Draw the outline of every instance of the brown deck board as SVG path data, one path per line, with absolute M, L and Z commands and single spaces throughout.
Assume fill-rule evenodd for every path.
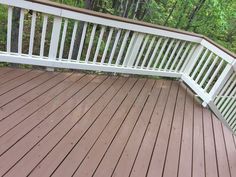
M 29 176 L 62 176 L 95 177 L 116 176 L 125 177 L 183 177 L 231 177 L 236 176 L 236 139 L 208 109 L 202 107 L 194 97 L 192 92 L 182 84 L 177 81 L 159 80 L 139 78 L 73 73 L 47 72 L 35 70 L 0 68 L 0 172 L 0 176 L 20 177 Z

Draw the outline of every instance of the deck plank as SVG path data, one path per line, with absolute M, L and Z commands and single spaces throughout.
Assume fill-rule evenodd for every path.
M 103 176 L 138 177 L 191 177 L 231 177 L 236 176 L 236 139 L 224 125 L 208 110 L 202 107 L 200 103 L 194 98 L 193 93 L 178 81 L 147 79 L 142 78 L 109 76 L 77 73 L 48 72 L 35 70 L 8 68 L 0 68 L 0 128 L 0 175 L 15 177 L 24 176 L 58 176 L 99 177 Z

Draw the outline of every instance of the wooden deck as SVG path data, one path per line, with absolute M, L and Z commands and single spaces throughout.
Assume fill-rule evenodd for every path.
M 65 73 L 5 68 L 0 68 L 0 176 L 18 177 L 31 176 L 38 176 L 42 177 L 49 176 L 107 177 L 111 176 L 122 177 L 130 176 L 137 177 L 236 177 L 236 139 L 231 134 L 214 116 L 209 110 L 203 108 L 194 98 L 193 93 L 178 81 L 164 80 L 158 80 L 130 77 L 122 77 L 76 73 Z

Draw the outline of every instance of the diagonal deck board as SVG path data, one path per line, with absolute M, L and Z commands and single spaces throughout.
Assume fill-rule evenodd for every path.
M 81 177 L 88 176 L 122 176 L 142 177 L 146 176 L 155 177 L 206 176 L 231 177 L 236 175 L 236 153 L 235 138 L 217 119 L 210 111 L 204 108 L 195 100 L 192 92 L 177 81 L 136 78 L 127 78 L 115 76 L 95 75 L 76 73 L 53 73 L 41 71 L 5 68 L 0 68 L 0 75 L 0 106 L 0 176 L 77 176 Z

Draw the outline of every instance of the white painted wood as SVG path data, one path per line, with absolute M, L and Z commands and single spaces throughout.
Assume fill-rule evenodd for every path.
M 135 65 L 135 67 L 136 69 L 143 55 L 144 49 L 145 49 L 150 36 L 148 34 L 145 38 L 144 43 L 143 41 L 142 47 L 140 51 L 137 59 Z
M 20 14 L 19 30 L 18 41 L 18 54 L 21 55 L 22 51 L 22 46 L 23 34 L 24 20 L 24 9 L 21 9 Z
M 143 60 L 142 65 L 141 63 L 141 68 L 142 70 L 145 65 L 148 58 L 153 47 L 154 42 L 156 38 L 157 37 L 153 37 L 150 43 L 147 51 Z
M 161 62 L 159 69 L 163 69 L 163 67 L 164 63 L 168 60 L 167 56 L 168 56 L 171 49 L 175 41 L 173 40 L 171 40 L 170 44 L 168 46 L 167 51 L 166 49 L 165 54 Z
M 175 65 L 176 65 L 177 62 L 179 57 L 180 57 L 180 53 L 181 54 L 186 43 L 187 42 L 183 42 L 181 45 L 180 50 L 179 48 L 178 52 L 171 65 L 170 70 L 173 70 Z
M 182 57 L 181 58 L 181 59 L 177 66 L 175 70 L 177 71 L 184 72 L 185 69 L 186 71 L 186 66 L 187 66 L 189 62 L 190 64 L 190 60 L 193 55 L 194 52 L 197 46 L 196 45 L 192 46 L 191 51 L 190 49 L 190 53 L 189 50 L 191 46 L 191 44 L 189 44 Z M 188 55 L 186 59 L 185 58 L 186 56 L 187 52 L 188 54 Z M 182 62 L 184 59 L 185 59 L 185 62 L 184 60 L 183 65 Z M 181 63 L 182 65 L 181 67 Z
M 224 70 L 221 74 L 220 76 L 214 85 L 209 94 L 213 99 L 214 99 L 219 92 L 223 87 L 229 78 L 232 74 L 233 73 L 233 69 L 231 65 L 227 64 L 227 65 Z
M 208 65 L 210 62 L 213 56 L 213 53 L 211 53 L 205 62 L 198 75 L 196 79 L 195 78 L 196 83 L 198 83 L 201 77 L 205 70 L 208 66 Z
M 143 41 L 145 35 L 142 33 L 138 33 L 138 34 L 134 43 L 132 47 L 132 49 L 130 53 L 129 54 L 129 58 L 127 66 L 129 67 L 133 67 L 134 64 L 138 54 Z
M 97 59 L 99 52 L 101 44 L 105 30 L 105 26 L 102 26 L 101 29 L 98 42 L 97 45 L 94 57 L 93 62 L 94 64 L 97 60 Z
M 185 70 L 183 72 L 187 74 L 188 75 L 189 75 L 195 65 L 195 64 L 200 56 L 204 48 L 203 46 L 199 45 L 198 45 L 193 52 L 191 56 L 191 58 L 189 58 L 188 63 L 189 64 L 186 64 L 185 68 L 184 66 Z
M 162 39 L 163 38 L 159 38 L 154 49 L 154 51 L 153 51 L 150 59 L 147 66 L 147 69 L 150 69 L 150 67 L 153 62 L 153 61 L 158 49 L 159 49 Z
M 48 56 L 50 60 L 56 60 L 58 48 L 59 39 L 60 35 L 61 26 L 62 22 L 62 18 L 60 17 L 54 17 L 54 19 L 52 31 L 51 39 L 50 43 L 49 54 Z
M 224 61 L 222 59 L 221 61 L 215 70 L 207 84 L 204 89 L 206 91 L 207 93 L 207 91 L 212 83 L 212 82 L 215 78 L 218 73 L 223 65 Z
M 40 57 L 43 58 L 44 56 L 44 49 L 45 43 L 46 33 L 48 20 L 48 16 L 47 15 L 43 15 L 43 24 L 41 37 L 40 52 Z
M 8 19 L 7 34 L 7 52 L 10 53 L 11 51 L 11 40 L 12 26 L 12 19 L 13 11 L 13 7 L 9 6 L 8 9 Z
M 175 54 L 178 47 L 179 47 L 180 41 L 176 41 L 178 42 L 176 43 L 174 48 L 169 58 L 168 59 L 167 64 L 165 66 L 164 70 L 167 70 L 171 62 L 173 63 L 172 58 L 173 60 L 174 54 Z
M 59 60 L 61 60 L 63 56 L 64 48 L 65 40 L 67 31 L 68 23 L 68 19 L 65 19 L 64 22 L 63 30 L 61 40 L 59 54 Z
M 78 25 L 78 21 L 75 21 L 73 30 L 71 40 L 70 47 L 69 51 L 68 60 L 71 60 L 72 59 L 72 55 L 74 47 L 75 39 L 77 31 Z
M 214 60 L 211 64 L 210 69 L 209 67 L 206 73 L 205 73 L 203 78 L 200 83 L 201 88 L 203 85 L 206 81 L 206 80 L 209 76 L 209 75 L 212 71 L 212 70 L 217 62 L 218 60 L 218 56 L 216 56 Z
M 119 53 L 117 58 L 115 66 L 118 66 L 120 64 L 121 58 L 123 54 L 127 41 L 128 37 L 129 37 L 130 31 L 126 31 L 125 35 L 123 39 Z
M 117 46 L 118 42 L 120 38 L 121 32 L 123 30 L 119 29 L 118 29 L 115 40 L 113 46 L 111 54 L 109 60 L 108 65 L 111 65 L 113 59 Z
M 85 62 L 87 63 L 89 60 L 90 55 L 93 44 L 96 31 L 97 25 L 95 24 L 94 23 L 93 27 L 90 37 L 90 39 L 87 51 Z
M 193 72 L 191 76 L 192 79 L 193 77 L 193 80 L 196 76 L 199 70 L 200 68 L 201 70 L 202 65 L 206 58 L 209 52 L 210 51 L 206 50 L 205 51 L 203 55 L 200 59 L 196 67 L 192 69 L 194 70 L 192 70 Z M 197 62 L 196 60 L 195 64 Z M 191 73 L 190 71 L 189 75 Z M 195 66 L 194 64 L 193 67 Z
M 36 13 L 37 12 L 33 11 L 31 22 L 31 27 L 30 36 L 29 51 L 29 56 L 32 56 L 34 43 L 35 32 L 36 20 Z
M 204 39 L 201 41 L 201 45 L 209 49 L 209 50 L 213 52 L 221 58 L 225 60 L 227 62 L 232 64 L 235 60 L 235 58 L 233 58 L 233 57 L 229 55 L 225 52 L 219 48 L 209 42 Z
M 122 67 L 126 67 L 130 59 L 130 53 L 131 53 L 135 42 L 137 38 L 138 34 L 139 33 L 135 32 L 132 34 L 131 40 L 128 46 L 128 48 L 126 52 L 126 54 L 124 60 L 122 64 Z
M 0 55 L 0 61 L 4 62 L 17 63 L 35 65 L 50 67 L 68 68 L 71 69 L 79 69 L 96 71 L 113 72 L 130 74 L 149 75 L 153 76 L 154 75 L 162 77 L 180 78 L 182 74 L 178 73 L 172 72 L 169 73 L 161 71 L 145 70 L 138 69 L 125 67 L 117 67 L 113 65 L 110 66 L 90 63 L 85 64 L 87 63 L 70 62 L 67 60 L 61 60 L 63 61 L 55 60 L 42 60 L 41 58 L 32 56 L 32 58 L 30 58 L 24 55 L 18 56 L 20 55 L 10 55 L 6 54 L 4 55 Z
M 226 99 L 225 99 L 223 103 L 219 109 L 219 111 L 223 114 L 221 115 L 225 116 L 227 112 L 231 107 L 234 101 L 234 99 L 231 99 L 235 96 L 236 90 L 236 86 L 230 93 Z
M 230 91 L 230 87 L 232 90 L 233 84 L 230 83 L 233 81 L 233 80 L 235 76 L 233 73 L 232 75 L 229 80 L 228 80 L 226 84 L 223 88 L 219 93 L 217 97 L 214 102 L 217 106 L 222 104 L 221 103 L 221 102 L 218 101 L 222 98 L 220 97 L 223 97 L 224 95 L 228 95 Z
M 164 42 L 160 51 L 157 58 L 156 59 L 156 60 L 152 69 L 155 70 L 160 60 L 166 46 L 169 40 L 168 37 Z
M 114 29 L 115 28 L 111 28 L 109 32 L 108 37 L 105 48 L 103 54 L 101 61 L 100 65 L 101 63 L 101 65 L 105 63 L 104 62 L 106 58 L 106 57 L 110 44 Z
M 84 22 L 83 30 L 80 43 L 78 54 L 77 58 L 77 62 L 80 62 L 81 58 L 81 56 L 84 44 L 85 40 L 86 34 L 88 23 L 86 22 Z

